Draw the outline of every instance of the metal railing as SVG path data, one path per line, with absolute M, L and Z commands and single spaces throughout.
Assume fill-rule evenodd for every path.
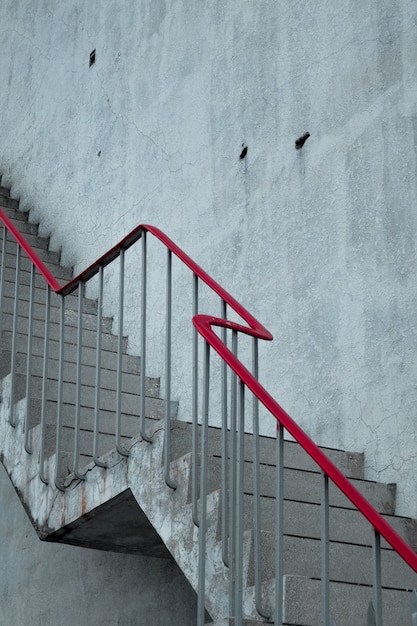
M 71 294 L 78 294 L 75 386 L 74 450 L 73 473 L 82 480 L 86 475 L 79 466 L 82 403 L 83 313 L 86 286 L 95 276 L 98 281 L 98 294 L 95 357 L 95 407 L 92 457 L 97 465 L 105 467 L 99 449 L 104 270 L 114 262 L 119 262 L 118 326 L 114 446 L 121 455 L 129 454 L 122 441 L 122 373 L 125 284 L 125 253 L 138 241 L 141 245 L 140 299 L 141 377 L 138 429 L 144 440 L 152 442 L 152 435 L 148 432 L 145 411 L 145 376 L 147 371 L 148 233 L 165 246 L 167 256 L 165 290 L 166 316 L 165 351 L 164 476 L 169 489 L 176 489 L 170 470 L 172 347 L 172 266 L 174 257 L 190 270 L 192 278 L 191 316 L 194 327 L 192 343 L 192 519 L 199 531 L 198 626 L 203 626 L 205 619 L 207 531 L 207 494 L 212 487 L 209 457 L 211 401 L 215 398 L 215 410 L 221 412 L 221 480 L 221 530 L 223 562 L 229 573 L 229 614 L 238 626 L 245 617 L 245 538 L 247 529 L 248 497 L 245 468 L 248 453 L 252 459 L 251 520 L 248 526 L 253 529 L 254 576 L 254 595 L 257 614 L 279 625 L 283 624 L 285 579 L 284 556 L 285 519 L 284 470 L 284 435 L 286 431 L 301 446 L 318 467 L 321 474 L 321 593 L 321 624 L 331 626 L 331 569 L 329 556 L 331 507 L 329 499 L 329 481 L 335 485 L 370 524 L 373 535 L 373 594 L 368 614 L 368 624 L 382 626 L 381 538 L 385 540 L 413 571 L 417 573 L 417 556 L 404 540 L 280 406 L 258 381 L 258 339 L 271 340 L 273 336 L 254 317 L 160 230 L 150 225 L 140 225 L 84 271 L 64 285 L 60 284 L 4 211 L 0 209 L 0 220 L 4 226 L 0 282 L 0 335 L 3 328 L 7 256 L 9 233 L 16 242 L 13 317 L 11 332 L 11 400 L 10 423 L 14 427 L 13 401 L 18 343 L 19 294 L 22 250 L 31 261 L 27 339 L 25 450 L 31 454 L 31 378 L 36 277 L 40 274 L 46 280 L 41 417 L 41 448 L 38 477 L 44 482 L 49 481 L 44 472 L 47 425 L 51 300 L 53 293 L 59 302 L 58 366 L 56 410 L 56 461 L 55 486 L 64 491 L 60 467 L 64 370 L 65 366 L 66 300 Z M 275 494 L 274 560 L 275 598 L 273 607 L 267 597 L 262 560 L 262 532 L 265 528 L 262 509 L 260 443 L 259 429 L 260 407 L 277 421 L 276 459 L 269 462 L 276 465 Z M 204 285 L 218 298 L 219 316 L 200 313 L 200 292 Z M 246 366 L 238 354 L 245 336 L 251 344 L 251 364 Z M 211 370 L 220 363 L 220 393 L 213 389 Z M 244 323 L 229 320 L 230 312 L 239 317 Z M 250 430 L 252 451 L 248 451 L 247 434 Z M 413 595 L 413 618 L 415 624 L 415 599 Z M 214 359 L 213 351 L 220 357 L 220 361 Z

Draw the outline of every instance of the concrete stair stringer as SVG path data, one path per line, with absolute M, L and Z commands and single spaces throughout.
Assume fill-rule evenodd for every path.
M 33 453 L 28 455 L 24 449 L 24 417 L 26 409 L 25 398 L 14 405 L 16 427 L 12 427 L 8 422 L 10 407 L 10 375 L 0 381 L 0 458 L 25 509 L 39 537 L 43 540 L 78 544 L 72 540 L 71 530 L 88 522 L 99 508 L 128 491 L 132 493 L 139 506 L 195 590 L 198 584 L 198 529 L 192 522 L 191 505 L 188 498 L 191 467 L 191 454 L 185 455 L 171 463 L 172 480 L 179 486 L 174 491 L 165 484 L 163 467 L 161 463 L 163 447 L 163 429 L 156 430 L 152 445 L 139 438 L 131 439 L 129 446 L 130 457 L 122 457 L 114 450 L 100 459 L 107 463 L 107 469 L 100 468 L 93 463 L 89 463 L 86 478 L 83 482 L 71 475 L 67 478 L 65 491 L 56 490 L 53 479 L 55 454 L 45 460 L 45 476 L 50 480 L 48 485 L 39 479 L 39 451 L 35 443 L 40 440 L 40 426 L 31 429 Z M 219 491 L 208 494 L 207 503 L 208 525 L 207 537 L 206 586 L 206 609 L 214 620 L 220 620 L 228 616 L 228 572 L 221 559 L 221 544 L 218 540 L 217 533 L 219 521 Z

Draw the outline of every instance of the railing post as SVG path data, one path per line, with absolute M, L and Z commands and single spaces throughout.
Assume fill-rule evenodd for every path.
M 43 483 L 48 484 L 49 482 L 44 473 L 44 464 L 47 422 L 47 393 L 49 350 L 50 309 L 51 295 L 51 287 L 47 284 L 46 294 L 45 315 L 44 338 L 43 363 L 42 382 L 41 420 L 41 434 L 40 457 L 40 462 L 39 477 Z
M 198 576 L 198 605 L 197 609 L 198 617 L 197 626 L 203 626 L 205 622 L 205 584 L 206 562 L 206 546 L 207 524 L 207 486 L 208 470 L 207 466 L 208 458 L 208 433 L 209 399 L 210 367 L 210 345 L 205 341 L 204 360 L 204 370 L 202 420 L 201 445 L 200 489 L 200 498 L 199 549 Z
M 229 567 L 230 562 L 229 553 L 229 529 L 228 525 L 229 515 L 229 505 L 230 501 L 229 494 L 229 473 L 228 469 L 229 465 L 228 456 L 228 413 L 227 390 L 227 375 L 228 371 L 226 362 L 222 359 L 221 366 L 221 409 L 222 417 L 221 440 L 222 467 L 221 468 L 222 475 L 221 484 L 221 508 L 222 530 L 222 559 L 226 567 Z M 227 319 L 227 303 L 222 299 L 221 302 L 221 319 Z M 223 344 L 227 346 L 227 329 L 222 326 L 221 333 Z
M 85 284 L 80 281 L 78 288 L 78 303 L 77 326 L 77 347 L 76 370 L 76 388 L 75 411 L 74 453 L 74 473 L 77 478 L 81 480 L 85 480 L 85 474 L 81 473 L 79 469 L 80 443 L 81 415 L 81 398 L 82 376 L 81 377 L 82 359 L 83 323 L 83 306 L 85 291 Z
M 94 427 L 93 448 L 93 459 L 95 464 L 99 467 L 105 468 L 106 464 L 99 460 L 99 444 L 100 412 L 101 388 L 101 365 L 102 343 L 102 328 L 103 306 L 103 289 L 104 279 L 103 275 L 104 269 L 100 264 L 99 271 L 98 304 L 97 316 L 96 335 L 95 385 Z
M 167 259 L 166 298 L 166 327 L 165 364 L 165 422 L 164 435 L 165 439 L 164 452 L 164 471 L 165 481 L 168 487 L 172 489 L 176 489 L 176 485 L 170 475 L 171 438 L 171 429 L 170 425 L 171 419 L 171 370 L 172 346 L 171 342 L 172 320 L 172 252 L 168 248 Z
M 60 324 L 59 347 L 58 380 L 58 393 L 57 410 L 56 433 L 56 448 L 55 471 L 55 487 L 61 491 L 65 490 L 60 480 L 61 466 L 61 457 L 62 423 L 63 401 L 63 380 L 64 358 L 64 340 L 65 318 L 65 300 L 64 296 L 60 296 Z
M 321 602 L 322 622 L 323 626 L 330 626 L 329 578 L 329 480 L 327 475 L 322 470 L 321 475 L 322 483 L 321 512 Z
M 381 538 L 379 532 L 374 529 L 373 538 L 373 586 L 374 596 L 373 600 L 375 615 L 375 626 L 382 626 L 382 594 L 381 571 Z
M 192 377 L 192 516 L 194 525 L 199 526 L 198 499 L 198 409 L 198 334 L 197 330 L 193 325 L 193 355 L 192 366 L 193 370 Z M 193 317 L 198 314 L 198 276 L 193 272 Z
M 283 567 L 283 545 L 284 523 L 283 509 L 284 501 L 284 486 L 283 482 L 284 470 L 284 429 L 282 425 L 277 422 L 276 466 L 276 511 L 275 515 L 276 519 L 275 556 L 275 626 L 282 626 L 283 618 L 283 600 L 284 596 L 283 591 L 283 580 L 284 576 Z
M 149 443 L 153 442 L 151 437 L 146 434 L 146 404 L 145 400 L 146 396 L 146 339 L 147 317 L 147 248 L 146 231 L 143 231 L 142 236 L 142 259 L 141 276 L 142 280 L 141 285 L 141 341 L 140 374 L 141 378 L 140 385 L 140 393 L 141 397 L 140 402 L 140 433 L 143 440 Z
M 237 464 L 237 487 L 235 495 L 236 519 L 236 575 L 235 598 L 235 621 L 236 625 L 241 625 L 243 617 L 243 526 L 244 470 L 244 447 L 245 425 L 245 387 L 243 382 L 240 378 L 238 387 L 239 391 L 238 411 Z
M 237 469 L 236 465 L 237 445 L 237 375 L 232 370 L 231 375 L 231 397 L 230 438 L 230 466 L 229 479 L 230 485 L 229 490 L 231 500 L 236 493 L 237 485 Z M 235 506 L 231 506 L 229 513 L 229 581 L 229 615 L 234 617 L 236 608 L 235 606 L 236 584 L 236 518 L 237 514 Z M 238 343 L 237 330 L 232 330 L 232 353 L 237 357 Z
M 9 422 L 12 427 L 16 426 L 14 414 L 14 396 L 16 369 L 16 361 L 18 326 L 18 315 L 19 293 L 20 272 L 21 260 L 21 249 L 19 244 L 17 242 L 16 255 L 15 287 L 13 312 L 12 331 L 11 360 L 10 389 L 10 409 Z
M 255 607 L 260 616 L 269 619 L 270 613 L 263 608 L 262 599 L 262 569 L 261 546 L 260 498 L 260 449 L 259 426 L 259 402 L 257 397 L 253 394 L 252 412 L 253 418 L 253 458 L 254 518 L 254 563 L 255 585 Z M 252 343 L 252 368 L 254 377 L 258 379 L 259 374 L 258 339 L 254 337 Z
M 118 311 L 119 317 L 118 336 L 117 359 L 117 372 L 116 395 L 116 448 L 119 454 L 123 456 L 129 456 L 129 452 L 121 445 L 121 415 L 122 409 L 121 405 L 122 395 L 122 356 L 123 334 L 124 299 L 125 262 L 125 250 L 121 248 L 119 257 L 120 263 L 119 288 L 119 304 Z
M 29 435 L 30 427 L 31 388 L 32 368 L 32 357 L 33 335 L 34 300 L 35 278 L 35 273 L 36 269 L 34 264 L 31 264 L 30 292 L 29 305 L 29 309 L 28 313 L 29 317 L 28 326 L 27 361 L 26 374 L 26 400 L 25 423 L 25 439 L 24 448 L 28 454 L 32 454 L 32 448 Z

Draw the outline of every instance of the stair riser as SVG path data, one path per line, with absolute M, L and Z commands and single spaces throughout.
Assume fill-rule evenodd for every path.
M 122 387 L 124 391 L 130 392 L 134 392 L 138 385 L 137 377 L 140 373 L 140 364 L 138 358 L 128 355 L 122 355 Z M 114 388 L 114 381 L 117 363 L 113 353 L 105 353 L 106 366 L 101 368 L 101 383 L 103 388 L 108 389 Z M 10 373 L 11 353 L 6 351 L 0 351 L 0 379 Z M 66 359 L 64 364 L 63 375 L 63 381 L 72 382 L 76 380 L 76 362 L 71 362 Z M 84 381 L 84 375 L 87 380 L 94 380 L 96 371 L 95 360 L 92 360 L 93 364 L 83 363 L 81 367 L 81 376 Z M 16 358 L 16 374 L 26 376 L 27 362 L 27 354 L 17 353 Z M 32 369 L 33 375 L 41 376 L 43 364 L 43 356 L 32 355 Z M 159 397 L 159 379 L 147 377 L 146 389 L 149 387 L 150 395 L 155 395 Z M 48 377 L 52 380 L 57 380 L 58 376 L 58 360 L 49 358 Z M 90 357 L 94 356 L 92 349 L 90 349 Z
M 68 358 L 74 361 L 73 354 L 76 354 L 77 334 L 74 328 L 68 328 L 65 333 L 65 338 L 64 353 L 68 352 Z M 117 350 L 118 339 L 116 336 L 108 334 L 102 334 L 102 348 L 103 352 L 111 352 L 116 354 Z M 94 332 L 86 330 L 83 334 L 83 349 L 94 349 L 96 344 L 96 337 Z M 12 336 L 11 331 L 4 331 L 1 336 L 2 339 L 0 347 L 2 351 L 11 352 Z M 44 348 L 44 340 L 41 334 L 33 336 L 33 349 L 32 353 L 41 356 Z M 27 336 L 18 332 L 16 339 L 16 352 L 26 353 L 27 348 Z M 49 344 L 49 354 L 51 358 L 57 359 L 59 355 L 59 342 L 56 337 L 50 337 Z M 127 338 L 123 336 L 122 345 L 122 352 L 126 354 L 127 348 Z M 51 326 L 51 333 L 55 330 Z M 66 353 L 64 358 L 67 358 Z
M 139 415 L 140 400 L 140 396 L 122 392 L 121 397 L 121 410 L 123 414 L 135 416 Z M 116 391 L 113 390 L 101 389 L 100 394 L 100 408 L 103 410 L 116 410 Z M 95 388 L 83 386 L 81 396 L 81 405 L 83 409 L 95 408 Z M 62 396 L 64 404 L 75 405 L 76 386 L 72 383 L 63 383 Z M 47 401 L 56 401 L 58 390 L 58 385 L 57 381 L 48 381 L 47 390 Z M 152 410 L 157 412 L 158 416 L 163 416 L 163 409 L 156 408 L 160 405 L 165 407 L 164 400 L 157 398 L 146 398 L 148 406 L 152 406 Z M 33 382 L 31 390 L 32 397 L 40 399 L 42 391 L 42 381 L 38 379 Z
M 58 253 L 50 252 L 40 249 L 38 253 L 39 258 L 47 265 L 56 279 L 63 282 L 69 281 L 72 277 L 72 268 L 62 266 L 58 264 L 59 258 Z M 14 285 L 16 274 L 16 254 L 10 251 L 8 246 L 7 250 L 4 274 L 4 279 L 6 283 Z M 19 281 L 20 285 L 29 285 L 32 267 L 32 263 L 24 252 L 22 253 L 20 266 Z M 35 270 L 35 284 L 38 289 L 46 289 L 46 285 L 45 280 L 39 270 Z M 0 259 L 1 257 L 1 249 L 0 251 Z
M 321 590 L 319 581 L 304 580 L 306 579 L 295 577 L 286 577 L 285 588 L 285 623 L 298 626 L 321 626 L 320 605 L 320 594 Z M 373 599 L 372 588 L 334 583 L 330 585 L 330 614 L 337 626 L 349 626 L 366 624 L 369 602 Z M 411 593 L 404 591 L 385 590 L 382 595 L 384 623 L 388 626 L 405 626 L 411 623 Z
M 103 348 L 101 359 L 102 367 L 114 372 L 117 368 L 117 354 L 113 351 L 108 351 Z M 138 358 L 130 355 L 122 354 L 122 371 L 126 372 L 135 373 L 138 369 Z M 91 367 L 95 367 L 96 361 L 96 350 L 93 348 L 88 348 L 84 347 L 82 351 L 82 360 L 83 364 Z M 10 346 L 0 351 L 0 368 L 3 373 L 3 377 L 10 372 L 10 361 L 6 360 L 10 358 Z M 77 363 L 77 351 L 76 346 L 66 346 L 65 353 L 65 362 L 72 364 Z M 34 342 L 32 353 L 37 359 L 38 364 L 40 359 L 43 359 L 43 346 Z M 55 344 L 55 349 L 50 351 L 48 364 L 48 368 L 55 366 L 58 359 L 58 350 Z M 24 343 L 17 346 L 17 353 L 25 356 L 27 347 Z M 40 371 L 33 372 L 39 375 Z
M 5 211 L 8 216 L 14 220 L 28 220 L 28 212 L 18 212 L 19 202 L 18 200 L 10 198 L 9 194 L 9 190 L 0 187 L 0 207 Z
M 165 412 L 165 405 L 164 400 L 153 398 L 146 398 L 145 407 L 145 414 L 148 419 L 157 420 L 164 418 Z M 112 433 L 114 428 L 116 412 L 112 402 L 107 408 L 100 409 L 99 423 L 101 431 Z M 123 427 L 122 432 L 128 436 L 136 436 L 137 433 L 136 426 L 132 432 L 130 425 L 135 424 L 139 418 L 139 407 L 136 407 L 136 411 L 128 413 L 122 411 L 121 416 L 122 423 L 126 423 L 126 433 Z M 81 428 L 92 431 L 94 427 L 95 411 L 94 407 L 81 407 Z M 75 423 L 75 404 L 63 403 L 62 410 L 62 423 L 72 428 Z M 41 401 L 38 399 L 32 399 L 30 403 L 30 426 L 33 427 L 40 423 L 41 409 Z M 57 403 L 54 401 L 47 401 L 46 406 L 46 422 L 52 424 L 56 423 L 57 415 Z M 177 403 L 171 402 L 171 415 L 175 418 L 177 410 Z
M 360 453 L 353 453 L 323 447 L 324 452 L 347 477 L 351 478 L 364 479 L 364 455 Z M 309 471 L 317 471 L 317 466 L 305 452 L 299 444 L 289 441 L 285 441 L 284 448 L 284 463 L 286 467 Z M 179 422 L 172 439 L 173 458 L 179 458 L 191 450 L 192 444 L 192 432 L 191 425 L 185 422 Z M 270 437 L 260 437 L 260 463 L 274 465 L 276 457 L 276 440 Z M 209 427 L 208 440 L 209 454 L 219 456 L 222 449 L 221 428 Z M 253 461 L 254 457 L 253 440 L 252 435 L 245 433 L 244 444 L 244 457 L 246 461 Z M 200 441 L 200 426 L 197 433 Z M 230 451 L 230 430 L 228 447 Z
M 372 546 L 373 536 L 371 526 L 364 517 L 355 510 L 336 507 L 330 507 L 330 539 L 338 542 Z M 291 500 L 284 500 L 284 533 L 289 535 L 321 539 L 321 508 L 319 504 L 303 503 Z M 390 516 L 386 516 L 387 520 L 404 539 L 413 546 L 417 546 L 417 523 L 411 519 Z M 262 530 L 270 530 L 275 527 L 275 499 L 262 497 L 260 504 L 260 522 Z M 245 530 L 253 529 L 253 496 L 245 494 L 244 499 L 244 508 L 243 525 Z M 221 535 L 221 526 L 219 522 L 218 531 L 219 540 Z M 386 543 L 382 542 L 383 548 L 388 547 Z
M 4 298 L 3 303 L 3 314 L 4 324 L 3 328 L 11 329 L 14 301 L 14 297 L 12 298 Z M 83 329 L 96 331 L 97 325 L 97 314 L 84 311 L 82 315 L 82 323 Z M 27 332 L 28 322 L 29 306 L 21 304 L 18 309 L 18 326 L 20 330 Z M 65 324 L 69 327 L 78 327 L 78 310 L 66 306 L 65 311 Z M 44 324 L 45 314 L 45 303 L 42 301 L 33 305 L 33 319 Z M 52 324 L 60 324 L 60 308 L 55 302 L 50 309 L 50 318 Z M 102 316 L 102 333 L 112 333 L 113 318 Z M 87 307 L 91 310 L 91 306 Z
M 22 281 L 19 281 L 19 295 L 18 314 L 27 317 L 30 297 L 30 279 L 28 274 L 21 273 Z M 45 308 L 46 296 L 46 288 L 45 281 L 42 279 L 41 285 L 34 290 L 33 302 Z M 10 308 L 10 302 L 14 303 L 15 295 L 15 282 L 5 282 L 4 298 L 6 305 L 6 310 Z M 75 295 L 69 295 L 65 297 L 65 310 L 78 311 L 78 297 L 75 291 Z M 83 312 L 95 315 L 97 315 L 97 305 L 96 301 L 84 297 Z M 60 297 L 51 291 L 51 308 L 61 309 Z
M 373 577 L 372 547 L 331 542 L 329 548 L 330 570 L 330 580 L 355 584 L 372 585 Z M 321 579 L 321 544 L 320 540 L 299 537 L 285 536 L 283 549 L 284 561 L 284 573 L 299 576 L 316 579 Z M 417 583 L 416 576 L 393 550 L 381 550 L 382 571 L 384 572 L 383 581 L 389 581 L 390 586 L 394 588 L 412 588 Z M 266 580 L 274 578 L 275 538 L 273 533 L 263 533 L 261 541 L 262 545 L 262 579 Z M 252 545 L 247 582 L 250 587 L 254 584 L 254 554 Z
M 284 473 L 284 498 L 308 503 L 321 503 L 322 476 L 317 472 L 308 472 L 301 470 L 285 468 Z M 371 503 L 380 513 L 393 514 L 395 510 L 395 502 L 396 492 L 395 485 L 352 479 L 352 483 Z M 276 493 L 276 467 L 262 464 L 259 471 L 260 489 L 261 495 L 274 498 Z M 208 492 L 221 488 L 221 475 L 222 467 L 221 458 L 215 457 L 209 457 Z M 334 485 L 330 483 L 329 496 L 331 505 L 348 508 L 353 508 L 351 502 Z M 245 462 L 244 473 L 244 493 L 252 494 L 254 490 L 254 464 L 250 462 Z M 231 472 L 230 461 L 227 472 Z
M 48 250 L 50 241 L 49 237 L 42 237 L 38 235 L 27 232 L 25 234 L 25 239 L 30 246 L 36 251 L 41 250 Z M 15 253 L 17 249 L 16 245 L 16 241 L 12 235 L 9 232 L 7 235 L 7 252 Z M 1 229 L 0 246 L 0 251 L 2 250 L 3 242 L 3 237 L 2 235 L 3 229 Z M 19 224 L 19 231 L 21 232 L 20 222 Z
M 140 388 L 139 365 L 134 363 L 130 373 L 125 369 L 122 376 L 122 392 L 138 395 Z M 101 388 L 107 390 L 116 390 L 116 370 L 110 370 L 102 367 L 100 375 Z M 93 366 L 82 365 L 81 370 L 81 377 L 82 385 L 95 387 L 95 382 L 96 368 Z M 27 362 L 26 355 L 18 354 L 16 362 L 16 374 L 18 378 L 25 377 L 18 384 L 24 388 L 26 384 L 26 374 Z M 75 363 L 73 364 L 65 362 L 63 370 L 63 382 L 73 384 L 75 389 L 76 372 L 77 368 Z M 146 377 L 145 386 L 145 392 L 147 396 L 155 397 L 159 397 L 159 379 Z M 41 376 L 43 361 L 43 357 L 32 357 L 32 366 L 31 370 L 35 378 Z M 58 361 L 50 360 L 48 376 L 50 380 L 57 381 L 58 377 Z M 3 352 L 2 357 L 4 356 L 8 364 L 4 369 L 10 370 L 10 352 L 5 356 Z M 8 372 L 3 373 L 3 361 L 0 365 L 0 378 L 4 377 Z
M 63 472 L 63 476 L 67 476 L 69 472 L 73 470 L 74 458 L 74 430 L 69 428 L 63 427 L 61 431 L 61 457 L 64 461 L 67 471 Z M 80 455 L 84 457 L 84 464 L 86 459 L 88 464 L 93 458 L 94 436 L 92 431 L 80 431 L 79 450 Z M 98 435 L 98 445 L 97 443 L 98 456 L 102 456 L 108 453 L 115 448 L 116 442 L 115 433 L 104 433 L 100 431 Z M 45 457 L 47 458 L 56 453 L 56 428 L 53 424 L 48 424 L 45 440 Z M 120 440 L 124 446 L 128 445 L 131 436 L 122 435 Z M 139 436 L 139 428 L 137 428 L 134 436 Z
M 60 266 L 60 259 L 61 257 L 60 252 L 52 251 L 48 249 L 48 240 L 40 239 L 40 242 L 38 246 L 32 246 L 38 257 L 45 263 L 51 266 L 58 267 Z M 11 235 L 8 236 L 6 252 L 8 258 L 6 263 L 6 267 L 15 267 L 15 262 L 12 258 L 16 256 L 17 244 Z M 31 263 L 25 253 L 22 253 L 21 260 L 22 269 L 28 271 Z M 1 234 L 0 241 L 0 253 L 2 252 L 3 238 Z M 34 240 L 33 235 L 28 235 L 28 239 Z M 68 271 L 68 269 L 61 266 L 64 271 Z
M 78 342 L 78 329 L 76 323 L 76 315 L 72 312 L 66 312 L 65 316 L 71 323 L 65 323 L 65 343 L 74 344 Z M 97 341 L 97 334 L 95 326 L 93 325 L 94 319 L 90 317 L 91 324 L 86 324 L 82 331 L 83 346 L 94 347 Z M 43 340 L 45 332 L 45 325 L 44 321 L 37 319 L 33 319 L 33 336 Z M 60 325 L 59 321 L 51 321 L 49 327 L 49 337 L 51 341 L 58 341 L 60 334 Z M 23 335 L 27 336 L 28 330 L 28 319 L 19 317 L 17 321 L 17 332 Z M 11 331 L 13 326 L 13 316 L 6 313 L 3 316 L 2 331 Z M 116 337 L 103 329 L 102 336 L 103 345 L 107 343 L 107 349 L 109 344 L 115 344 Z M 58 317 L 59 314 L 56 310 L 54 317 Z
M 29 234 L 37 237 L 39 226 L 28 221 L 28 213 L 16 212 L 18 201 L 6 198 L 0 194 L 0 207 L 8 218 L 18 223 L 19 232 L 25 235 Z M 8 240 L 13 240 L 12 235 L 8 236 Z M 3 238 L 2 231 L 0 229 L 0 237 Z

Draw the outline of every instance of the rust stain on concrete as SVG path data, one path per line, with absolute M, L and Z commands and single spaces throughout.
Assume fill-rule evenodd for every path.
M 86 487 L 82 486 L 81 495 L 81 509 L 82 515 L 85 513 L 86 509 L 86 499 L 85 488 Z

